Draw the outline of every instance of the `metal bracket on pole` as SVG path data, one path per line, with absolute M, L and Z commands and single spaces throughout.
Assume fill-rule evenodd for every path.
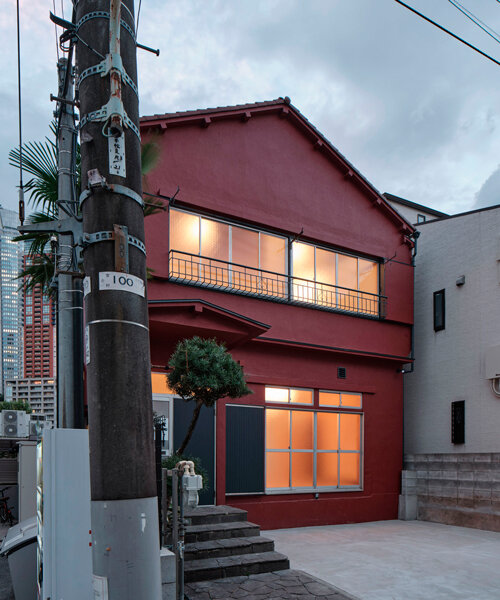
M 84 248 L 92 244 L 105 241 L 113 241 L 115 238 L 115 231 L 99 231 L 101 232 L 89 233 L 85 233 L 83 237 L 82 244 Z M 135 237 L 128 234 L 128 244 L 137 248 L 141 251 L 146 255 L 146 250 L 145 245 L 142 241 Z
M 75 28 L 77 33 L 83 24 L 91 19 L 96 18 L 101 18 L 110 19 L 110 13 L 103 11 L 95 11 L 88 13 L 77 23 Z M 122 27 L 130 34 L 134 41 L 136 41 L 135 31 L 124 21 L 120 20 L 121 27 Z
M 103 61 L 96 65 L 88 68 L 82 72 L 77 81 L 77 89 L 87 77 L 98 74 L 104 77 L 113 70 L 119 73 L 122 79 L 133 91 L 138 98 L 138 89 L 136 85 L 123 68 L 123 63 L 120 54 L 116 53 L 106 55 Z
M 129 263 L 128 240 L 128 228 L 125 226 L 114 224 L 114 232 L 115 267 L 115 271 L 127 273 L 129 272 Z
M 117 184 L 108 184 L 105 178 L 101 176 L 97 169 L 93 169 L 88 172 L 89 181 L 88 188 L 80 194 L 79 203 L 81 209 L 84 202 L 88 197 L 90 197 L 95 190 L 100 188 L 114 193 L 126 196 L 138 203 L 143 209 L 144 205 L 144 202 L 142 198 L 138 193 L 127 187 Z

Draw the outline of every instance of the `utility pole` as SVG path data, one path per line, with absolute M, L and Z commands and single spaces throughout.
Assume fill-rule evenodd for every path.
M 158 520 L 154 456 L 149 337 L 146 289 L 146 265 L 140 159 L 140 146 L 133 0 L 76 0 L 77 61 L 80 108 L 82 182 L 81 208 L 83 216 L 85 316 L 85 354 L 89 424 L 94 589 L 97 597 L 113 600 L 159 600 L 161 595 Z
M 83 378 L 82 333 L 83 293 L 79 281 L 71 273 L 76 270 L 73 236 L 71 233 L 61 233 L 58 237 L 58 250 L 56 260 L 57 288 L 57 413 L 57 426 L 64 428 L 83 428 Z M 76 220 L 75 188 L 76 168 L 76 131 L 73 101 L 73 68 L 71 63 L 72 51 L 69 58 L 62 57 L 58 63 L 59 87 L 57 147 L 58 151 L 58 218 L 60 222 L 69 217 Z

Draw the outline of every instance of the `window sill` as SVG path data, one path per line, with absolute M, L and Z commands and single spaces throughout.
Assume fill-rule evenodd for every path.
M 355 486 L 346 486 L 344 487 L 326 487 L 316 488 L 276 489 L 269 489 L 264 492 L 265 495 L 273 495 L 308 494 L 334 493 L 335 492 L 357 492 L 364 491 L 363 487 Z

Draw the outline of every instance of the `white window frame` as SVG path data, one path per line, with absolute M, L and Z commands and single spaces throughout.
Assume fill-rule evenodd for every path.
M 171 394 L 152 393 L 152 402 L 164 402 L 168 403 L 168 425 L 167 448 L 162 450 L 162 457 L 170 456 L 174 452 L 173 445 L 173 408 L 175 395 Z M 153 409 L 154 411 L 154 404 Z

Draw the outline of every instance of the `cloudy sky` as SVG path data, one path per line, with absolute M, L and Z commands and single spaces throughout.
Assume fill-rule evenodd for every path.
M 162 50 L 159 57 L 139 50 L 139 83 L 142 115 L 268 100 L 285 95 L 377 188 L 452 214 L 500 202 L 500 68 L 390 0 L 143 0 L 137 41 Z M 39 140 L 46 136 L 54 107 L 48 96 L 57 91 L 55 31 L 48 18 L 50 9 L 70 19 L 71 3 L 67 0 L 21 0 L 21 44 L 24 141 Z M 16 208 L 18 175 L 8 164 L 8 150 L 17 144 L 16 1 L 3 0 L 0 20 L 2 84 L 0 88 L 0 174 L 2 206 Z M 406 0 L 411 5 L 500 61 L 500 45 L 463 16 L 448 0 Z M 459 0 L 493 30 L 500 31 L 500 0 Z

